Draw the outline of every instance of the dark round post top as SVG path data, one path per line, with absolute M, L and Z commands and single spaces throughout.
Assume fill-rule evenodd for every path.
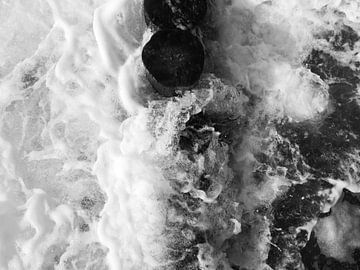
M 142 60 L 150 76 L 150 80 L 157 91 L 164 96 L 172 96 L 176 95 L 176 91 L 182 88 L 188 88 L 194 85 L 199 79 L 202 73 L 204 64 L 204 49 L 202 44 L 198 38 L 193 35 L 188 31 L 176 29 L 172 30 L 163 30 L 159 31 L 153 35 L 148 43 L 144 47 L 142 53 Z
M 175 28 L 186 29 L 191 29 L 202 21 L 206 14 L 207 10 L 207 0 L 144 0 L 144 5 L 145 19 L 148 25 L 152 24 L 162 29 L 171 29 Z

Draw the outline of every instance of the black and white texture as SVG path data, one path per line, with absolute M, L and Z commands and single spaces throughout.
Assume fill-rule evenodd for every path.
M 195 163 L 211 149 L 214 130 L 218 134 L 217 141 L 226 146 L 227 164 L 231 177 L 227 182 L 221 183 L 221 192 L 215 203 L 226 212 L 229 203 L 242 205 L 236 209 L 241 218 L 238 222 L 242 227 L 242 231 L 232 235 L 222 237 L 222 242 L 219 246 L 218 234 L 224 234 L 213 220 L 204 231 L 199 241 L 194 241 L 198 246 L 207 243 L 211 248 L 208 257 L 213 258 L 204 269 L 217 269 L 233 267 L 233 269 L 261 269 L 261 264 L 244 267 L 241 257 L 246 257 L 246 249 L 252 246 L 242 247 L 243 241 L 257 241 L 268 247 L 264 253 L 256 255 L 261 262 L 261 255 L 268 266 L 274 269 L 324 269 L 358 269 L 358 253 L 360 245 L 356 229 L 349 229 L 342 233 L 336 230 L 355 225 L 341 225 L 341 222 L 358 224 L 359 217 L 356 208 L 356 194 L 342 187 L 345 204 L 351 203 L 352 207 L 343 207 L 340 197 L 331 202 L 331 195 L 335 186 L 334 181 L 358 182 L 358 166 L 360 114 L 358 65 L 351 55 L 357 55 L 355 47 L 359 39 L 356 31 L 344 22 L 341 14 L 336 14 L 336 10 L 327 10 L 323 6 L 323 17 L 328 12 L 334 13 L 337 20 L 330 25 L 328 30 L 317 29 L 312 33 L 315 45 L 317 40 L 322 46 L 314 45 L 303 52 L 298 65 L 315 78 L 312 84 L 313 90 L 320 87 L 328 103 L 319 114 L 305 120 L 297 120 L 285 115 L 267 115 L 266 110 L 259 111 L 260 106 L 264 105 L 262 93 L 251 94 L 252 88 L 238 83 L 232 92 L 230 87 L 219 90 L 228 92 L 223 100 L 217 99 L 218 89 L 213 97 L 220 108 L 215 113 L 205 106 L 200 113 L 191 116 L 180 133 L 179 146 L 181 151 L 186 153 L 188 159 Z M 274 192 L 272 199 L 254 203 L 258 206 L 251 210 L 247 200 L 242 201 L 242 187 L 248 180 L 244 181 L 243 176 L 252 179 L 254 188 L 259 188 L 268 181 L 269 174 L 273 178 L 279 177 L 284 181 L 280 190 Z M 254 132 L 260 146 L 253 154 L 256 161 L 252 174 L 245 176 L 236 160 L 244 140 L 250 144 Z M 212 51 L 211 44 L 219 41 L 210 34 L 219 30 L 215 24 L 200 27 L 201 37 L 209 57 L 214 56 L 213 67 L 204 71 L 215 74 L 222 63 L 215 58 L 218 51 Z M 195 176 L 194 188 L 205 192 L 211 186 L 214 176 L 207 174 L 205 169 L 202 175 Z M 344 63 L 336 59 L 337 52 L 350 54 L 350 63 Z M 195 269 L 201 268 L 202 257 L 196 257 L 191 264 Z M 269 230 L 262 240 L 254 239 L 253 233 L 261 234 L 258 227 L 263 231 Z M 190 202 L 199 195 L 190 191 L 190 196 L 179 201 Z M 225 81 L 229 80 L 229 74 L 219 74 L 219 80 Z M 234 100 L 242 101 L 243 105 L 233 104 Z M 182 213 L 186 218 L 181 221 L 186 223 L 188 214 Z M 221 216 L 224 222 L 231 217 Z M 223 260 L 212 264 L 220 256 Z M 324 243 L 317 244 L 317 237 Z M 335 230 L 324 233 L 320 230 Z M 335 238 L 326 240 L 326 235 Z M 350 243 L 346 243 L 346 239 L 353 239 Z M 348 218 L 341 221 L 343 214 Z M 245 218 L 244 213 L 253 217 Z M 333 207 L 326 207 L 330 202 Z M 195 94 L 199 89 L 194 87 Z M 159 68 L 163 66 L 159 60 Z M 302 91 L 296 88 L 292 91 Z M 198 254 L 204 253 L 199 249 Z M 320 246 L 327 250 L 322 251 Z M 152 64 L 156 67 L 156 61 Z
M 357 0 L 273 0 L 269 1 L 255 0 L 123 0 L 91 1 L 16 0 L 0 2 L 0 270 L 84 269 L 93 270 L 298 270 L 355 270 L 360 268 L 360 7 Z

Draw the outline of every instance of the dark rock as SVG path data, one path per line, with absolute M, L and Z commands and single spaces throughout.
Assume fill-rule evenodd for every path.
M 193 86 L 197 83 L 202 73 L 204 64 L 204 49 L 202 44 L 199 39 L 187 31 L 179 30 L 166 30 L 162 31 L 159 31 L 153 35 L 149 42 L 143 47 L 142 58 L 143 62 L 148 72 L 148 76 L 155 89 L 161 94 L 168 97 L 176 95 L 178 91 L 191 88 Z
M 206 14 L 207 10 L 207 0 L 145 0 L 144 5 L 145 19 L 148 25 L 152 24 L 162 29 L 180 28 L 181 29 L 190 29 L 199 24 L 204 18 Z
M 318 217 L 320 218 L 324 218 L 328 217 L 332 214 L 332 210 L 330 209 L 328 212 L 324 213 L 320 213 Z

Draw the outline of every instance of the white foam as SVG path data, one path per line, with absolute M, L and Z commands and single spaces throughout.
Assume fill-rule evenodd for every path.
M 329 107 L 329 100 L 327 90 L 327 86 L 318 76 L 303 68 L 294 69 L 288 64 L 282 63 L 278 63 L 274 68 L 273 77 L 275 82 L 270 89 L 271 92 L 267 95 L 268 103 L 271 104 L 282 104 L 277 108 L 274 105 L 273 109 L 277 109 L 280 114 L 285 115 L 296 121 L 302 121 L 310 119 L 316 119 L 316 116 L 324 112 Z
M 110 71 L 116 73 L 120 67 L 126 60 L 136 49 L 141 43 L 141 38 L 145 28 L 143 16 L 139 16 L 142 9 L 142 4 L 140 0 L 130 1 L 123 0 L 117 1 L 112 0 L 106 3 L 97 8 L 94 13 L 94 32 L 103 62 Z

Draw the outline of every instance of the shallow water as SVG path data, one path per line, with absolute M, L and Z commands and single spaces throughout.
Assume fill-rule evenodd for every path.
M 343 188 L 359 194 L 359 126 L 360 122 L 359 94 L 360 4 L 355 0 L 285 0 L 209 1 L 209 13 L 196 34 L 201 36 L 207 55 L 204 73 L 198 85 L 180 97 L 164 98 L 157 94 L 147 80 L 141 58 L 141 50 L 153 33 L 145 24 L 140 0 L 77 1 L 33 0 L 0 0 L 0 269 L 59 269 L 127 270 L 150 269 L 271 269 L 309 269 L 314 259 L 304 247 L 313 229 L 322 256 L 355 266 L 360 261 L 352 254 L 360 246 L 358 206 L 344 201 Z M 331 209 L 330 217 L 318 218 Z

